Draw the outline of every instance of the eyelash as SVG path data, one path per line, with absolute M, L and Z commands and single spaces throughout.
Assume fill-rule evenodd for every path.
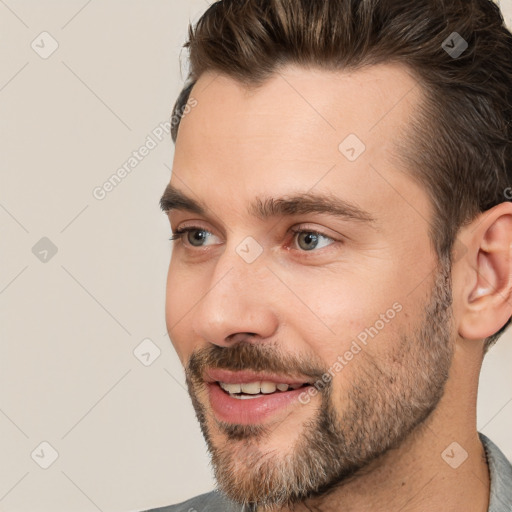
M 174 242 L 175 241 L 181 241 L 183 244 L 183 239 L 188 232 L 195 231 L 203 231 L 212 234 L 212 233 L 205 229 L 201 227 L 197 226 L 190 226 L 185 228 L 177 229 L 173 235 L 169 240 Z M 291 228 L 290 230 L 295 236 L 299 234 L 306 233 L 311 234 L 322 237 L 335 243 L 338 241 L 321 232 L 315 230 L 307 229 Z M 301 250 L 302 253 L 315 252 L 314 250 L 308 251 Z M 202 247 L 196 247 L 196 249 L 200 249 Z

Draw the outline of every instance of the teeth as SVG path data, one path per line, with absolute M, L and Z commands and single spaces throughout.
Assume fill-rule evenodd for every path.
M 261 382 L 254 382 L 252 383 L 245 383 L 241 384 L 241 390 L 243 393 L 250 394 L 259 394 L 260 392 Z
M 222 389 L 232 394 L 241 392 L 241 385 L 239 384 L 235 384 L 219 383 Z
M 232 395 L 234 394 L 245 393 L 249 395 L 257 395 L 261 393 L 266 394 L 270 394 L 276 392 L 277 389 L 282 392 L 287 391 L 290 389 L 294 390 L 300 388 L 303 384 L 294 384 L 290 385 L 283 383 L 278 384 L 267 381 L 262 382 L 242 383 L 235 384 L 219 382 L 220 387 Z
M 269 382 L 265 382 L 265 381 L 261 383 L 261 391 L 262 393 L 267 394 L 275 392 L 277 388 L 277 386 L 275 383 Z

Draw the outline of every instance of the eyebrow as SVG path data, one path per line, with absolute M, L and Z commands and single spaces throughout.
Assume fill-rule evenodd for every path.
M 250 215 L 262 220 L 277 216 L 289 216 L 312 213 L 323 213 L 347 220 L 371 225 L 377 222 L 372 215 L 355 204 L 332 194 L 307 192 L 283 197 L 256 197 L 247 210 Z M 160 201 L 160 208 L 166 213 L 175 210 L 188 211 L 205 217 L 208 209 L 202 204 L 170 184 L 168 184 Z

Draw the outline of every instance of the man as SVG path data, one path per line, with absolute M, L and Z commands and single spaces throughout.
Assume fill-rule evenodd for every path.
M 181 122 L 173 134 L 176 146 L 172 176 L 160 204 L 170 219 L 174 243 L 168 277 L 166 319 L 170 338 L 185 368 L 189 392 L 211 455 L 218 490 L 161 511 L 256 511 L 503 512 L 512 510 L 512 466 L 499 449 L 476 429 L 476 401 L 479 373 L 484 355 L 509 324 L 512 313 L 512 206 L 509 193 L 512 180 L 512 37 L 491 0 L 225 0 L 213 4 L 190 33 L 190 80 L 175 106 Z

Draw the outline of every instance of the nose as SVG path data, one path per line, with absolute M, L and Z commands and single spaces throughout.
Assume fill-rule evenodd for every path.
M 276 298 L 272 293 L 271 289 L 273 273 L 266 267 L 263 254 L 255 261 L 248 263 L 232 248 L 226 247 L 224 253 L 218 258 L 214 271 L 210 273 L 207 285 L 202 298 L 193 312 L 192 327 L 196 335 L 209 342 L 221 346 L 229 346 L 241 339 L 254 340 L 260 340 L 272 337 L 278 328 L 278 318 L 276 310 Z

